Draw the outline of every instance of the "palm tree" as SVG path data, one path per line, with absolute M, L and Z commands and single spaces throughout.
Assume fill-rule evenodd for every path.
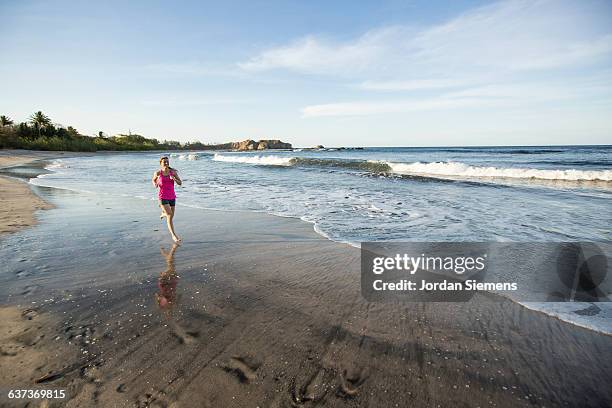
M 14 122 L 8 117 L 4 115 L 0 116 L 0 124 L 2 127 L 12 125 Z
M 38 131 L 38 135 L 40 138 L 41 134 L 41 129 L 45 129 L 51 125 L 51 121 L 49 117 L 42 113 L 42 111 L 39 111 L 30 116 L 30 122 Z

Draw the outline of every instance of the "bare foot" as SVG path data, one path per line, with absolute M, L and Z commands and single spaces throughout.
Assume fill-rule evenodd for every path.
M 179 243 L 183 241 L 182 240 L 181 238 L 177 236 L 173 236 L 172 238 L 175 243 Z
M 166 215 L 165 213 L 161 213 L 160 216 L 160 220 L 164 218 Z

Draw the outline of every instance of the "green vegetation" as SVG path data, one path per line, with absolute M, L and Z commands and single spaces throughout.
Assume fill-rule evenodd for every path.
M 3 115 L 1 116 L 0 117 L 0 125 L 3 127 L 8 126 L 13 124 L 13 122 L 11 119 L 4 115 Z
M 119 135 L 108 137 L 104 136 L 103 132 L 99 132 L 97 136 L 88 136 L 80 134 L 76 129 L 71 126 L 65 127 L 52 123 L 51 119 L 42 112 L 38 111 L 31 115 L 28 122 L 22 122 L 17 125 L 8 117 L 4 115 L 0 116 L 0 148 L 8 148 L 38 150 L 91 151 L 106 150 L 211 150 L 228 148 L 229 144 L 204 144 L 200 142 L 190 142 L 183 144 L 176 141 L 166 141 L 160 142 L 155 139 L 149 139 L 137 134 Z

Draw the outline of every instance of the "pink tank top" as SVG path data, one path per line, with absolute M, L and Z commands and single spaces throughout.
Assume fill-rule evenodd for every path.
M 162 171 L 160 171 L 159 176 L 157 180 L 158 188 L 158 199 L 171 200 L 176 199 L 176 195 L 174 189 L 174 180 L 169 176 L 171 175 L 164 176 Z M 169 171 L 172 172 L 172 170 Z

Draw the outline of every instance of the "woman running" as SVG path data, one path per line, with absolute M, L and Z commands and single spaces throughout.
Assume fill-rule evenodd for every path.
M 160 160 L 160 164 L 161 170 L 156 171 L 153 176 L 152 181 L 153 185 L 158 189 L 158 197 L 160 201 L 160 205 L 162 212 L 160 219 L 166 216 L 167 225 L 173 240 L 178 243 L 182 240 L 175 234 L 173 223 L 173 218 L 175 211 L 176 195 L 174 189 L 174 185 L 175 181 L 178 185 L 182 185 L 182 182 L 178 175 L 177 170 L 170 167 L 168 157 L 162 157 Z

